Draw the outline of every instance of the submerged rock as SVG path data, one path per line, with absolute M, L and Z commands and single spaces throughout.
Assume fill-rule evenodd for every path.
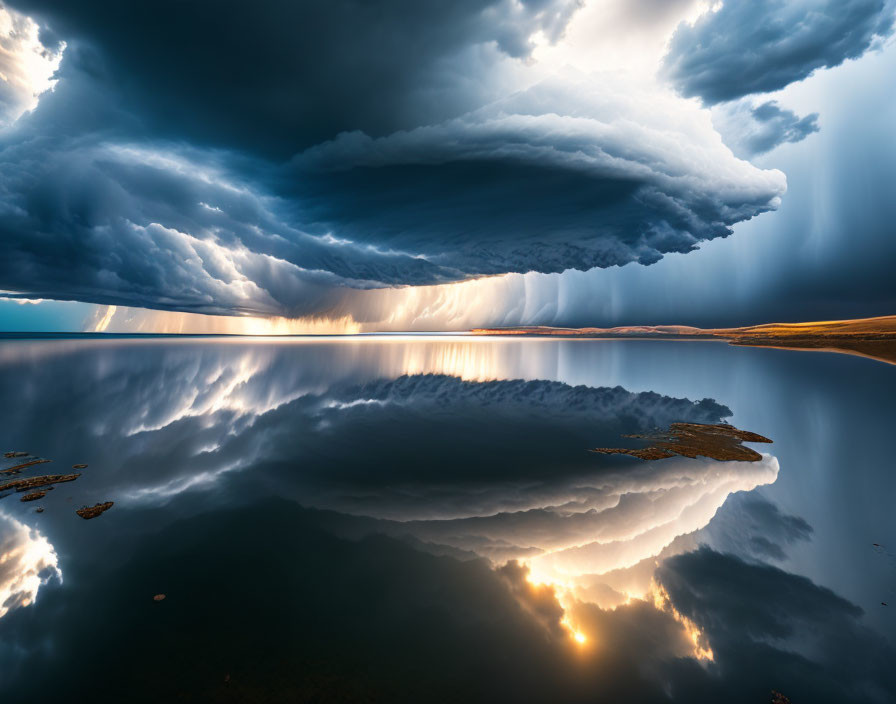
M 91 507 L 82 507 L 75 512 L 81 517 L 85 519 L 91 519 L 99 516 L 113 506 L 115 502 L 109 501 L 105 502 L 99 503 Z

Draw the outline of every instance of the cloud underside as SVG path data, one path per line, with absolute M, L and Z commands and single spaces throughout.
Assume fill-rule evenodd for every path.
M 347 315 L 366 306 L 355 290 L 447 283 L 514 272 L 558 272 L 657 262 L 664 254 L 690 252 L 707 240 L 728 236 L 735 225 L 778 207 L 787 184 L 781 171 L 760 169 L 732 154 L 711 122 L 715 120 L 738 156 L 750 157 L 818 131 L 817 114 L 800 117 L 772 101 L 735 103 L 715 115 L 657 85 L 636 85 L 616 75 L 549 72 L 531 61 L 535 44 L 558 42 L 580 3 L 570 0 L 481 0 L 461 4 L 380 2 L 374 11 L 363 2 L 224 4 L 212 15 L 171 2 L 132 2 L 110 14 L 101 3 L 15 0 L 8 11 L 16 29 L 2 64 L 4 75 L 19 77 L 15 91 L 0 94 L 8 115 L 19 115 L 44 90 L 37 107 L 0 132 L 0 229 L 5 255 L 0 263 L 0 290 L 20 296 L 215 314 L 278 316 Z M 677 28 L 663 70 L 681 92 L 710 104 L 775 89 L 864 52 L 892 30 L 892 4 L 886 0 L 729 3 Z M 42 55 L 41 82 L 22 81 L 27 58 Z
M 562 0 L 472 2 L 460 5 L 380 3 L 374 17 L 361 3 L 244 6 L 233 2 L 210 18 L 177 6 L 178 23 L 163 22 L 165 4 L 132 3 L 113 14 L 85 4 L 19 1 L 11 6 L 36 18 L 48 52 L 64 51 L 55 89 L 0 136 L 0 226 L 7 255 L 0 264 L 0 288 L 20 295 L 208 313 L 298 316 L 330 312 L 345 298 L 345 290 L 450 282 L 511 272 L 559 272 L 657 261 L 666 253 L 691 251 L 702 241 L 729 235 L 733 225 L 776 208 L 786 187 L 783 173 L 754 167 L 734 157 L 716 133 L 706 112 L 662 90 L 642 90 L 609 75 L 542 76 L 526 65 L 536 35 L 549 42 L 558 40 L 579 3 Z M 291 41 L 297 25 L 310 41 Z M 141 36 L 121 41 L 139 23 Z
M 734 224 L 776 207 L 786 186 L 781 172 L 763 171 L 731 156 L 704 115 L 692 114 L 698 125 L 667 125 L 651 117 L 649 100 L 623 106 L 594 92 L 588 82 L 539 86 L 505 102 L 451 121 L 375 139 L 361 132 L 345 133 L 278 166 L 260 159 L 238 166 L 225 154 L 70 138 L 34 138 L 7 145 L 0 157 L 0 221 L 8 253 L 0 267 L 0 287 L 30 296 L 203 312 L 301 315 L 330 309 L 340 300 L 340 287 L 367 288 L 438 283 L 509 272 L 552 272 L 658 261 L 665 252 L 688 252 L 701 241 L 728 235 Z M 540 102 L 573 109 L 572 94 L 592 89 L 592 116 L 545 114 Z
M 210 8 L 171 0 L 135 0 L 110 11 L 104 0 L 13 0 L 5 4 L 35 19 L 42 27 L 42 38 L 50 49 L 69 42 L 62 79 L 86 81 L 98 89 L 95 98 L 106 105 L 74 105 L 78 124 L 71 124 L 67 115 L 55 128 L 137 130 L 159 137 L 283 158 L 346 131 L 358 129 L 375 137 L 457 116 L 484 104 L 501 84 L 513 78 L 521 60 L 530 57 L 535 34 L 550 42 L 560 39 L 580 0 L 468 0 L 461 2 L 382 0 L 372 3 L 361 0 L 303 0 L 296 2 L 225 0 Z M 97 111 L 120 110 L 115 120 L 104 119 Z M 127 124 L 130 116 L 144 127 Z

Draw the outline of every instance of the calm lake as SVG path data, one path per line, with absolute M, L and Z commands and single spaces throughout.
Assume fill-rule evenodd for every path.
M 527 339 L 422 335 L 330 338 L 6 338 L 0 341 L 0 450 L 25 456 L 0 458 L 0 471 L 40 458 L 53 460 L 0 475 L 0 483 L 46 475 L 81 474 L 29 502 L 12 486 L 0 497 L 0 702 L 116 701 L 481 701 L 772 702 L 776 691 L 794 703 L 896 702 L 896 412 L 896 366 L 848 355 L 735 347 L 718 342 Z M 652 461 L 588 451 L 600 447 L 642 447 L 648 442 L 622 436 L 662 430 L 677 422 L 732 425 L 773 440 L 749 445 L 762 456 L 754 462 L 676 456 Z M 111 500 L 113 507 L 86 521 L 75 510 Z

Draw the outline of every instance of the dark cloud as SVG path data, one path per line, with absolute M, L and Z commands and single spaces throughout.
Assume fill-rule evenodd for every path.
M 782 144 L 800 142 L 811 134 L 819 131 L 818 112 L 801 117 L 792 111 L 782 107 L 775 101 L 767 101 L 757 105 L 747 100 L 727 104 L 719 107 L 714 112 L 714 123 L 727 143 L 735 153 L 746 158 L 767 152 Z
M 896 681 L 890 664 L 896 655 L 891 644 L 862 623 L 860 608 L 807 579 L 767 565 L 748 564 L 732 556 L 704 549 L 670 558 L 657 571 L 657 578 L 666 589 L 675 607 L 703 631 L 715 654 L 720 677 L 745 699 L 762 697 L 769 681 L 795 701 L 832 702 L 844 701 L 887 702 L 896 694 Z M 764 672 L 764 682 L 758 683 L 749 673 Z
M 350 246 L 338 246 L 294 228 L 277 212 L 283 209 L 276 198 L 261 194 L 212 159 L 198 162 L 176 152 L 132 146 L 49 138 L 37 138 L 8 146 L 0 152 L 0 220 L 7 255 L 0 267 L 0 287 L 34 296 L 214 313 L 302 314 L 331 307 L 339 300 L 338 285 L 370 286 L 386 282 L 418 283 L 430 278 L 435 267 L 422 260 Z
M 859 58 L 878 39 L 889 35 L 893 28 L 894 4 L 888 0 L 800 0 L 796 2 L 781 0 L 726 0 L 720 9 L 706 12 L 694 24 L 682 23 L 672 37 L 662 70 L 687 97 L 700 97 L 706 105 L 731 100 L 751 94 L 775 91 L 809 76 L 817 69 L 834 67 L 849 59 Z
M 733 224 L 775 207 L 786 186 L 779 172 L 761 172 L 726 153 L 700 115 L 693 115 L 697 125 L 675 124 L 673 137 L 668 118 L 657 116 L 657 98 L 615 85 L 594 86 L 594 77 L 551 80 L 453 120 L 375 139 L 355 131 L 304 151 L 293 160 L 295 171 L 291 179 L 305 214 L 316 225 L 351 240 L 422 256 L 445 269 L 444 278 L 534 270 L 548 272 L 658 261 L 665 252 L 690 252 L 699 241 L 729 235 Z M 687 140 L 690 149 L 681 151 L 679 137 Z
M 284 2 L 269 0 L 251 3 L 235 0 L 216 3 L 138 0 L 112 9 L 104 1 L 73 3 L 56 0 L 17 0 L 8 5 L 36 19 L 52 33 L 49 43 L 61 39 L 96 51 L 105 71 L 95 76 L 153 135 L 262 151 L 281 157 L 345 130 L 359 129 L 377 135 L 461 113 L 480 103 L 496 78 L 490 70 L 507 57 L 523 59 L 531 52 L 530 35 L 539 31 L 556 41 L 579 3 L 575 0 L 467 0 L 459 3 L 388 1 L 372 4 L 355 0 Z
M 67 42 L 55 90 L 44 94 L 37 108 L 0 137 L 0 228 L 9 254 L 0 267 L 0 288 L 28 296 L 199 312 L 297 316 L 334 311 L 345 297 L 345 289 L 437 283 L 508 272 L 553 271 L 656 262 L 667 252 L 690 252 L 701 241 L 729 235 L 734 224 L 776 208 L 786 187 L 784 176 L 734 159 L 719 141 L 707 117 L 682 101 L 641 92 L 613 77 L 576 75 L 539 82 L 520 78 L 534 31 L 557 40 L 577 4 L 560 0 L 517 3 L 500 0 L 435 6 L 431 3 L 313 3 L 216 6 L 213 12 L 192 4 L 131 3 L 110 13 L 88 4 L 37 2 L 15 4 L 53 32 L 47 43 Z
M 374 140 L 356 131 L 301 153 L 286 167 L 276 168 L 263 161 L 182 147 L 34 134 L 31 123 L 10 134 L 0 156 L 0 221 L 9 254 L 0 268 L 0 287 L 32 296 L 204 312 L 300 315 L 333 309 L 341 297 L 338 288 L 431 283 L 513 271 L 583 269 L 657 260 L 667 251 L 689 252 L 699 241 L 728 235 L 733 224 L 775 207 L 785 187 L 781 172 L 762 171 L 730 157 L 704 117 L 701 127 L 679 126 L 692 148 L 683 152 L 664 121 L 653 116 L 650 98 L 618 105 L 594 93 L 584 98 L 585 82 L 545 84 L 463 118 Z M 77 100 L 78 87 L 61 84 L 34 113 L 35 122 Z

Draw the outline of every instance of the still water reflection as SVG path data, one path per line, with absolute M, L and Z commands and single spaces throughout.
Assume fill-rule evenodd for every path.
M 477 700 L 593 701 L 616 696 L 638 701 L 771 701 L 773 689 L 800 701 L 892 701 L 896 595 L 890 440 L 896 368 L 872 361 L 828 354 L 739 348 L 707 342 L 607 341 L 394 336 L 334 339 L 135 339 L 7 340 L 0 343 L 1 447 L 52 459 L 20 476 L 65 472 L 73 464 L 88 463 L 76 481 L 58 485 L 39 501 L 24 503 L 11 491 L 0 502 L 0 695 L 7 701 L 56 701 L 73 689 L 103 687 L 90 696 L 99 701 Z M 588 452 L 590 448 L 631 443 L 620 436 L 668 427 L 672 422 L 729 423 L 773 438 L 756 463 L 675 457 L 654 462 Z M 109 499 L 116 503 L 104 516 L 85 522 L 73 511 Z

